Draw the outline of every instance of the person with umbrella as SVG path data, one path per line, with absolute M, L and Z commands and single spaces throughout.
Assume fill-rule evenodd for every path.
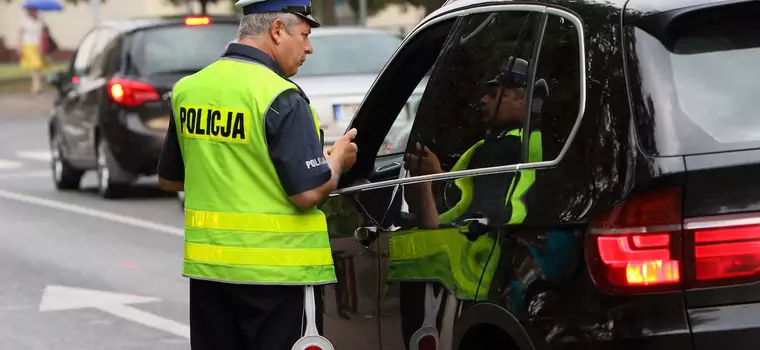
M 41 89 L 42 70 L 49 66 L 44 54 L 55 49 L 57 45 L 50 35 L 47 27 L 43 21 L 39 18 L 39 11 L 58 11 L 63 8 L 57 2 L 48 0 L 27 0 L 23 7 L 26 11 L 26 16 L 22 17 L 19 33 L 19 42 L 20 67 L 25 70 L 31 71 L 32 81 L 31 92 L 34 94 L 39 94 Z

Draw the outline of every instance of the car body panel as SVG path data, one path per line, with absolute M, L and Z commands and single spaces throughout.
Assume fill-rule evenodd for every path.
M 633 195 L 653 189 L 684 186 L 684 216 L 751 212 L 756 205 L 754 174 L 756 150 L 700 156 L 658 156 L 642 152 L 633 116 L 647 103 L 639 97 L 642 79 L 632 67 L 630 43 L 635 39 L 630 27 L 623 27 L 623 17 L 635 24 L 637 12 L 656 13 L 722 3 L 718 1 L 553 1 L 532 2 L 456 0 L 431 13 L 411 32 L 371 88 L 351 125 L 360 129 L 357 166 L 344 176 L 339 193 L 346 201 L 357 195 L 369 195 L 383 206 L 390 201 L 389 209 L 374 225 L 381 229 L 372 242 L 379 258 L 379 280 L 386 282 L 379 292 L 381 341 L 383 349 L 414 349 L 409 343 L 430 325 L 444 349 L 479 349 L 487 340 L 508 348 L 533 349 L 698 349 L 727 344 L 750 345 L 759 330 L 754 319 L 741 323 L 754 310 L 758 284 L 749 283 L 720 290 L 686 290 L 636 295 L 620 295 L 604 292 L 597 287 L 584 255 L 588 224 Z M 508 6 L 542 4 L 577 15 L 582 19 L 587 57 L 586 108 L 580 127 L 560 161 L 541 167 L 507 167 L 493 174 L 518 173 L 522 176 L 535 171 L 536 200 L 526 203 L 528 214 L 521 224 L 491 227 L 471 241 L 457 227 L 422 229 L 427 224 L 415 218 L 405 195 L 418 186 L 451 188 L 450 179 L 487 176 L 475 173 L 447 179 L 409 179 L 401 153 L 375 157 L 375 148 L 391 129 L 391 110 L 380 105 L 381 96 L 396 109 L 401 102 L 394 89 L 410 90 L 409 83 L 396 75 L 397 65 L 414 51 L 415 37 L 425 37 L 445 15 L 460 16 Z M 556 131 L 567 127 L 575 115 L 568 113 L 569 121 L 544 136 L 544 142 L 562 142 L 567 139 Z M 412 134 L 411 143 L 427 130 L 419 130 L 416 121 L 402 132 Z M 452 208 L 445 196 L 427 204 L 435 208 Z M 423 261 L 427 249 L 437 252 L 437 264 Z M 462 153 L 445 155 L 451 165 Z M 419 254 L 414 258 L 399 256 L 403 251 Z M 476 288 L 474 293 L 466 287 L 469 280 Z M 392 131 L 384 140 L 394 138 L 398 131 Z M 431 81 L 442 78 L 434 71 Z M 559 151 L 548 147 L 549 155 Z M 462 138 L 470 137 L 463 129 Z

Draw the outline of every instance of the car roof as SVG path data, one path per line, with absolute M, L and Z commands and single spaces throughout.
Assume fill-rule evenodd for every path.
M 192 16 L 180 16 L 146 17 L 102 21 L 97 28 L 107 28 L 114 29 L 119 32 L 123 33 L 160 26 L 175 24 L 184 24 L 184 19 Z M 215 23 L 238 24 L 240 20 L 240 17 L 232 15 L 209 15 L 203 17 L 210 17 L 212 26 Z
M 692 7 L 696 7 L 721 3 L 744 2 L 754 1 L 752 0 L 578 0 L 571 2 L 567 0 L 534 0 L 532 1 L 519 1 L 521 3 L 531 3 L 529 2 L 548 4 L 571 8 L 571 10 L 574 6 L 585 5 L 612 6 L 619 9 L 626 8 L 626 9 L 643 13 L 647 15 Z M 450 0 L 441 7 L 440 11 L 446 11 L 476 4 L 502 2 L 506 3 L 518 1 L 518 0 Z
M 395 35 L 396 33 L 391 31 L 375 28 L 355 26 L 326 26 L 324 27 L 313 28 L 312 31 L 311 36 L 320 36 L 341 35 L 372 34 L 384 34 Z

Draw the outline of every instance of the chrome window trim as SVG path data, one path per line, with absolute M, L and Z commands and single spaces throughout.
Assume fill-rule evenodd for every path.
M 625 228 L 615 228 L 611 229 L 597 228 L 593 228 L 589 230 L 589 233 L 593 235 L 610 235 L 633 234 L 658 233 L 666 233 L 676 231 L 680 232 L 683 228 L 682 225 L 660 225 L 656 226 L 648 226 Z
M 756 212 L 752 213 L 733 214 L 712 216 L 693 218 L 684 220 L 684 228 L 687 230 L 696 230 L 708 228 L 723 228 L 750 225 L 756 225 L 760 224 L 760 213 Z
M 517 11 L 545 13 L 561 17 L 573 23 L 576 27 L 578 38 L 580 57 L 579 63 L 580 73 L 580 106 L 576 121 L 564 145 L 559 154 L 554 160 L 474 169 L 413 177 L 402 178 L 354 186 L 337 190 L 330 195 L 333 196 L 398 185 L 405 185 L 431 181 L 446 180 L 469 176 L 478 176 L 504 172 L 539 169 L 557 166 L 564 158 L 577 133 L 585 113 L 587 75 L 585 41 L 585 33 L 582 21 L 574 14 L 568 11 L 543 5 L 513 4 L 499 4 L 460 10 L 445 14 L 418 25 L 409 35 L 388 61 L 378 77 L 384 74 L 388 65 L 405 46 L 408 41 L 432 25 L 457 17 L 488 12 L 510 12 Z M 370 88 L 370 92 L 374 88 L 377 78 Z M 437 11 L 445 10 L 442 8 Z

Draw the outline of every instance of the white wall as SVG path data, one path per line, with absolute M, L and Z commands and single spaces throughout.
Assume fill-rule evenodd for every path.
M 384 28 L 396 31 L 400 29 L 406 32 L 412 29 L 417 23 L 424 18 L 425 12 L 423 7 L 406 6 L 394 5 L 390 5 L 373 16 L 367 18 L 367 26 L 374 27 Z
M 42 12 L 41 17 L 49 26 L 54 37 L 62 48 L 73 49 L 94 24 L 94 13 L 87 0 L 77 5 L 73 5 L 60 0 L 64 5 L 64 10 L 60 12 Z M 108 0 L 100 5 L 101 18 L 104 20 L 177 14 L 186 13 L 186 6 L 173 7 L 167 0 Z M 18 44 L 18 28 L 20 20 L 24 14 L 22 6 L 25 0 L 12 0 L 9 4 L 4 0 L 0 0 L 0 35 L 4 40 L 7 46 L 16 48 Z M 209 6 L 209 13 L 216 14 L 226 14 L 231 12 L 231 1 L 220 1 L 219 4 Z
M 77 5 L 68 4 L 62 0 L 58 0 L 64 5 L 64 10 L 60 12 L 42 12 L 41 17 L 48 24 L 54 37 L 62 48 L 69 49 L 74 49 L 94 24 L 94 12 L 89 4 L 89 0 L 79 1 L 84 2 Z M 101 18 L 105 20 L 178 14 L 186 13 L 186 5 L 174 7 L 167 0 L 108 0 L 100 5 Z M 407 6 L 405 11 L 402 6 L 393 5 L 367 19 L 367 26 L 385 28 L 393 30 L 403 29 L 408 30 L 421 20 L 424 15 L 424 9 Z M 16 48 L 18 44 L 18 31 L 19 21 L 25 13 L 21 6 L 25 0 L 12 0 L 9 4 L 4 0 L 0 0 L 0 36 L 4 39 L 6 46 Z M 222 0 L 217 4 L 210 4 L 208 10 L 210 14 L 230 14 L 232 9 L 230 0 Z M 194 1 L 195 11 L 199 12 L 199 5 Z

